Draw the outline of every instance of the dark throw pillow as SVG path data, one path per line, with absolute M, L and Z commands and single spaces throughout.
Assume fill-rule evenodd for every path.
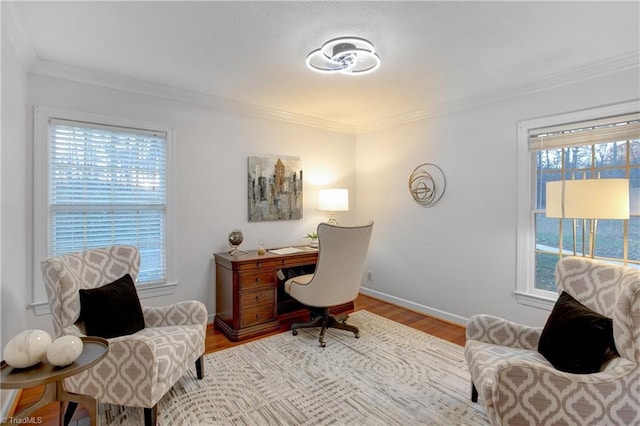
M 134 282 L 130 275 L 126 275 L 111 283 L 94 289 L 83 289 L 79 290 L 81 310 L 79 320 L 84 322 L 87 335 L 109 338 L 132 334 L 144 328 L 144 320 L 141 306 Z
M 587 308 L 566 292 L 561 293 L 543 329 L 538 346 L 538 350 L 556 369 L 571 373 L 588 374 L 600 371 L 604 362 L 617 353 L 613 337 L 612 320 Z

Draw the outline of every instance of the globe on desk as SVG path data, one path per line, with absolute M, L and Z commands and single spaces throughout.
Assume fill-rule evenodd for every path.
M 233 229 L 228 236 L 228 242 L 231 247 L 229 254 L 234 255 L 239 252 L 246 253 L 238 248 L 242 243 L 244 238 L 241 229 Z

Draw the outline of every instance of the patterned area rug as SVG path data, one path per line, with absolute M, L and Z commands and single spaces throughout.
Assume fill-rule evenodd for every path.
M 194 371 L 183 377 L 158 404 L 158 422 L 160 426 L 190 425 L 489 425 L 483 406 L 470 402 L 470 379 L 461 347 L 366 311 L 359 311 L 350 315 L 348 323 L 359 327 L 361 337 L 357 340 L 352 333 L 336 330 L 328 330 L 325 349 L 319 347 L 316 329 L 300 330 L 298 336 L 283 333 L 210 354 L 205 356 L 205 379 L 198 381 Z M 142 409 L 126 408 L 102 404 L 100 408 L 101 425 L 142 425 Z

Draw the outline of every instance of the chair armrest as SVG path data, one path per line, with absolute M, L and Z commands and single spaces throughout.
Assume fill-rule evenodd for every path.
M 152 327 L 201 324 L 206 326 L 207 320 L 207 310 L 204 304 L 199 301 L 191 300 L 193 301 L 183 301 L 170 305 L 155 307 L 143 306 L 142 309 L 146 327 Z
M 314 277 L 314 274 L 306 274 L 298 276 L 291 278 L 286 282 L 293 283 L 294 283 L 298 285 L 308 285 Z
M 135 365 L 140 375 L 136 379 L 137 383 L 143 383 L 143 376 L 155 382 L 157 381 L 158 369 L 157 352 L 156 345 L 151 337 L 145 335 L 133 334 L 108 339 L 109 345 L 109 350 L 106 360 L 110 360 L 106 365 L 113 366 L 130 366 Z M 109 369 L 104 369 L 106 376 L 101 378 L 104 380 L 113 379 L 114 370 Z M 93 373 L 99 375 L 102 370 L 98 369 L 98 373 Z
M 512 378 L 518 376 L 518 371 L 526 372 L 527 381 L 522 385 L 531 386 L 531 379 L 537 383 L 536 377 L 541 377 L 546 376 L 545 380 L 551 380 L 545 383 L 557 383 L 564 380 L 574 383 L 589 384 L 596 384 L 609 383 L 627 376 L 631 372 L 635 372 L 634 376 L 640 374 L 635 363 L 621 357 L 616 357 L 605 370 L 596 373 L 588 374 L 579 374 L 564 372 L 557 369 L 547 362 L 536 362 L 530 359 L 516 358 L 509 358 L 496 363 L 495 368 L 496 381 L 498 385 L 507 381 L 512 382 Z
M 640 372 L 636 364 L 624 358 L 616 358 L 606 370 L 591 374 L 576 374 L 559 371 L 549 364 L 525 359 L 510 358 L 497 363 L 495 371 L 495 384 L 492 390 L 492 398 L 497 417 L 502 419 L 502 424 L 507 424 L 524 415 L 526 419 L 531 413 L 536 413 L 548 420 L 547 416 L 561 415 L 559 419 L 554 417 L 560 424 L 570 420 L 565 417 L 566 407 L 580 404 L 579 398 L 587 398 L 587 404 L 595 404 L 603 410 L 618 398 L 631 395 L 634 388 L 640 380 Z M 610 418 L 606 417 L 602 424 L 613 424 Z M 537 419 L 539 424 L 546 423 L 541 418 Z
M 107 339 L 109 343 L 109 357 L 114 352 L 118 353 L 123 351 L 123 348 L 134 349 L 137 351 L 133 353 L 144 355 L 144 359 L 154 359 L 155 357 L 156 344 L 154 343 L 153 339 L 146 335 L 135 334 L 131 334 Z
M 542 331 L 542 327 L 531 327 L 506 320 L 495 316 L 483 314 L 471 316 L 466 327 L 466 340 L 475 340 L 493 344 L 531 350 L 537 350 L 538 342 Z
M 304 286 L 308 285 L 311 281 L 315 274 L 306 274 L 291 278 L 286 280 L 284 284 L 284 288 L 285 292 L 293 297 L 296 297 L 292 293 L 293 289 L 292 288 L 293 284 Z

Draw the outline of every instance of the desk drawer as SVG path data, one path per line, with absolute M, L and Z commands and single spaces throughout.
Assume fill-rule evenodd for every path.
M 237 268 L 239 271 L 243 271 L 261 269 L 274 269 L 280 267 L 282 263 L 282 260 L 278 258 L 273 258 L 269 259 L 264 259 L 253 261 L 249 261 L 238 264 Z
M 315 264 L 317 259 L 318 253 L 316 252 L 312 252 L 308 253 L 304 253 L 286 256 L 281 256 L 243 262 L 238 264 L 235 269 L 241 273 L 262 270 L 269 270 L 267 269 L 275 270 L 287 267 L 311 264 Z
M 264 305 L 268 304 L 272 307 L 275 303 L 274 288 L 271 287 L 266 289 L 255 291 L 248 292 L 240 294 L 240 302 L 239 309 L 242 311 L 247 308 L 260 305 Z
M 239 288 L 242 290 L 263 286 L 274 285 L 275 283 L 275 271 L 270 270 L 259 273 L 239 273 Z
M 260 323 L 270 321 L 275 319 L 274 308 L 273 303 L 268 305 L 263 305 L 241 310 L 240 315 L 240 326 L 241 328 Z

